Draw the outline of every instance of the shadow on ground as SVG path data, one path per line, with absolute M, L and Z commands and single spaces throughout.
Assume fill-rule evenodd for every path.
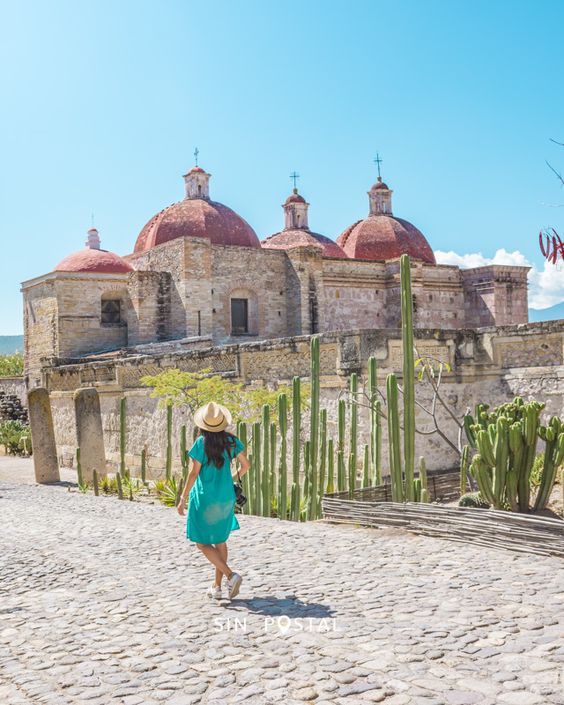
M 308 603 L 304 602 L 295 596 L 291 595 L 284 598 L 271 597 L 267 598 L 255 597 L 247 599 L 241 599 L 235 598 L 229 607 L 238 610 L 247 610 L 254 613 L 270 616 L 281 616 L 324 619 L 332 617 L 334 613 L 329 606 L 318 603 Z

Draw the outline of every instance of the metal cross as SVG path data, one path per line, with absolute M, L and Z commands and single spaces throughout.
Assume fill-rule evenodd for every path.
M 296 183 L 297 179 L 300 178 L 300 175 L 294 171 L 290 176 L 291 179 L 293 179 L 294 189 L 297 188 Z
M 377 155 L 373 162 L 377 164 L 378 173 L 378 177 L 381 177 L 380 165 L 383 161 L 379 156 L 378 152 Z
M 197 167 L 198 165 L 198 159 L 199 151 L 197 147 L 196 147 L 194 152 L 195 164 Z

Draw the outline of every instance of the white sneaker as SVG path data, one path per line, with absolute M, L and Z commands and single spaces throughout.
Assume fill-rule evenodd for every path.
M 237 573 L 233 572 L 233 573 L 230 579 L 227 579 L 228 594 L 228 598 L 231 599 L 236 596 L 239 592 L 240 587 L 242 582 L 242 577 Z
M 211 599 L 221 600 L 222 598 L 222 590 L 221 586 L 212 585 L 208 588 L 207 593 L 208 597 Z

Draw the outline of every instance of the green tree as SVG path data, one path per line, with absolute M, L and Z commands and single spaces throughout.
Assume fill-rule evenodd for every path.
M 24 359 L 22 353 L 15 353 L 17 354 L 5 355 L 0 355 L 0 377 L 17 376 L 23 375 L 24 367 Z
M 191 415 L 200 407 L 212 401 L 225 405 L 231 412 L 234 418 L 251 423 L 260 420 L 262 407 L 266 404 L 270 407 L 272 418 L 277 418 L 277 398 L 282 393 L 288 394 L 290 401 L 292 397 L 290 386 L 280 384 L 276 389 L 265 388 L 245 389 L 242 383 L 233 381 L 214 373 L 209 367 L 196 372 L 186 372 L 173 368 L 152 376 L 143 376 L 140 381 L 143 385 L 152 388 L 151 397 L 159 398 L 162 407 L 170 403 L 174 406 L 186 406 Z M 302 410 L 308 406 L 308 385 L 304 385 L 306 389 L 302 396 Z

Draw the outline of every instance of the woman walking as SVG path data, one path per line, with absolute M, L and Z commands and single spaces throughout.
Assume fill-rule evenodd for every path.
M 187 538 L 195 544 L 215 567 L 215 581 L 208 589 L 208 597 L 222 599 L 222 579 L 225 575 L 227 586 L 227 596 L 230 600 L 238 594 L 242 580 L 241 575 L 231 570 L 227 563 L 228 554 L 227 541 L 231 531 L 241 528 L 234 513 L 235 500 L 234 479 L 231 474 L 231 461 L 236 458 L 240 463 L 239 476 L 248 471 L 250 464 L 244 452 L 244 444 L 234 435 L 225 430 L 233 421 L 227 408 L 213 401 L 195 411 L 194 422 L 200 430 L 200 434 L 187 454 L 193 461 L 177 509 L 183 517 L 186 500 L 189 493 L 189 504 L 186 531 Z

